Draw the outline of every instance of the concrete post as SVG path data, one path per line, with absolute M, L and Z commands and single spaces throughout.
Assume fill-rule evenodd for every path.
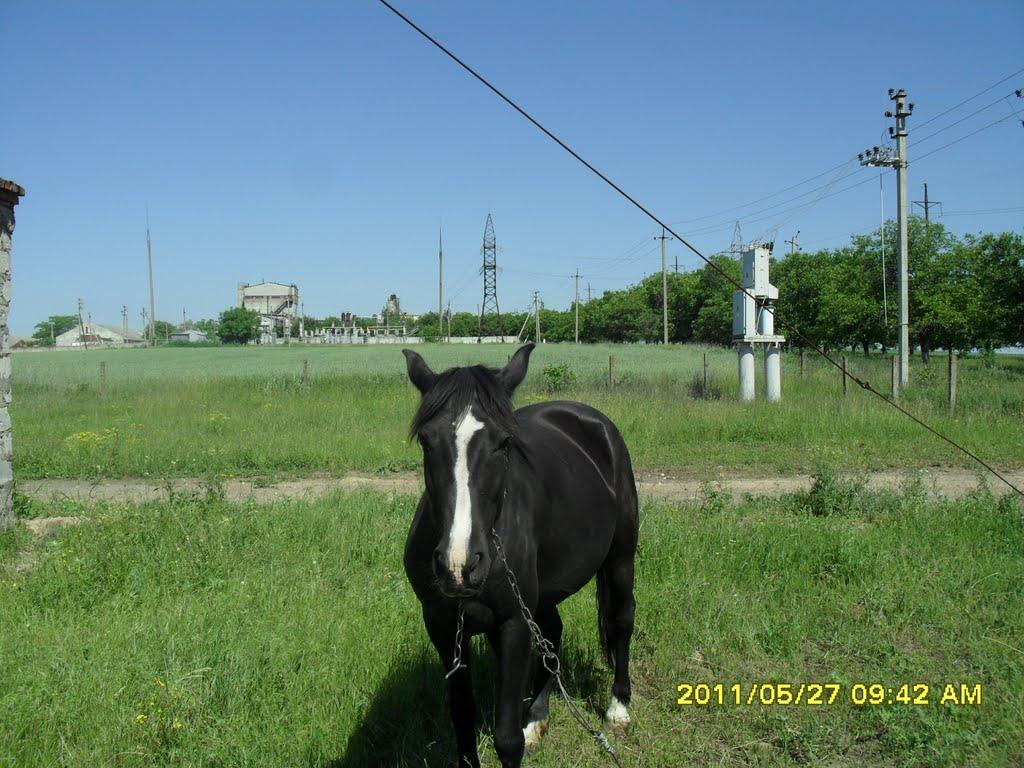
M 739 364 L 739 378 L 740 388 L 739 395 L 741 401 L 753 401 L 755 397 L 755 356 L 753 344 L 741 342 L 737 344 Z
M 766 400 L 772 402 L 781 400 L 780 344 L 772 342 L 765 345 L 764 376 L 764 391 Z M 774 317 L 770 303 L 766 303 L 762 308 L 758 316 L 759 334 L 763 336 L 770 337 L 774 335 Z
M 0 531 L 13 523 L 13 502 L 14 480 L 12 470 L 12 433 L 8 408 L 11 400 L 11 365 L 9 345 L 8 316 L 11 294 L 11 244 L 15 223 L 14 208 L 25 193 L 24 189 L 13 182 L 0 178 Z
M 764 363 L 765 371 L 765 399 L 771 402 L 780 401 L 781 395 L 780 344 L 770 344 L 765 347 L 765 359 Z

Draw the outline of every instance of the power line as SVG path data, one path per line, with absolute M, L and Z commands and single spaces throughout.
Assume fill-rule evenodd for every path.
M 386 0 L 378 1 L 503 101 L 654 222 L 661 226 L 713 269 L 724 279 L 750 298 L 755 298 L 749 291 L 723 269 L 705 256 L 646 207 L 594 166 L 505 94 L 428 33 L 399 11 Z M 792 324 L 772 311 L 773 316 L 800 338 L 844 375 L 936 436 L 974 460 L 1023 497 L 1024 492 L 998 471 L 969 449 L 961 445 L 929 425 L 877 390 L 867 380 L 861 379 L 835 360 Z
M 913 142 L 910 147 L 915 147 L 922 143 L 947 130 L 954 127 L 1004 101 L 1014 94 L 1011 93 L 1000 97 L 994 101 L 957 120 L 942 127 Z
M 949 113 L 980 96 L 990 91 L 1011 79 L 1024 72 L 1024 68 L 1021 68 L 984 89 L 965 99 L 957 104 L 918 124 L 918 130 L 945 115 Z
M 1011 119 L 1015 119 L 1015 115 L 1009 115 L 991 122 L 975 130 L 926 153 L 916 158 L 915 162 L 919 162 L 923 159 L 943 150 L 994 126 Z

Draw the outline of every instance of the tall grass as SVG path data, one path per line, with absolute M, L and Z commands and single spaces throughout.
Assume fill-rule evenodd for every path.
M 401 548 L 416 499 L 363 493 L 267 506 L 225 504 L 214 486 L 211 492 L 138 507 L 95 506 L 87 522 L 40 543 L 20 531 L 0 535 L 0 766 L 439 766 L 451 764 L 453 752 L 439 666 L 421 625 L 419 608 L 401 569 Z M 637 580 L 638 620 L 634 648 L 634 724 L 616 743 L 627 766 L 710 765 L 1011 765 L 1024 761 L 1024 609 L 1024 511 L 1010 496 L 998 502 L 983 491 L 957 502 L 927 503 L 919 489 L 879 495 L 825 477 L 812 493 L 768 502 L 735 503 L 713 493 L 692 506 L 643 506 Z M 844 699 L 830 707 L 676 706 L 676 686 L 680 683 L 766 682 L 982 683 L 983 706 L 854 706 Z M 597 650 L 593 591 L 589 588 L 563 605 L 568 687 L 593 720 L 608 702 L 610 679 Z M 550 733 L 531 766 L 604 766 L 601 754 L 556 701 Z M 493 660 L 478 638 L 475 678 L 483 715 L 481 746 L 485 766 L 497 765 L 488 740 L 493 717 Z

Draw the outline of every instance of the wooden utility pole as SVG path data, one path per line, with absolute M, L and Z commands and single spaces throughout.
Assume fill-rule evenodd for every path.
M 615 367 L 616 359 L 614 355 L 609 356 L 609 389 L 614 390 L 616 386 L 615 373 Z
M 847 358 L 844 354 L 841 358 L 841 367 L 842 387 L 843 395 L 845 398 L 848 394 L 847 360 Z
M 663 227 L 661 236 L 653 238 L 661 241 L 662 284 L 663 322 L 663 343 L 667 345 L 669 341 L 668 323 L 667 286 L 667 273 L 666 250 L 665 241 L 675 238 L 665 236 L 665 228 Z
M 892 369 L 891 374 L 891 398 L 893 402 L 899 402 L 899 391 L 900 387 L 899 382 L 899 365 L 898 356 L 894 355 L 891 359 L 891 365 Z
M 796 254 L 794 253 L 799 250 L 798 239 L 800 232 L 798 229 L 791 239 L 784 241 L 790 245 L 790 255 Z
M 534 291 L 533 297 L 534 301 L 535 329 L 535 343 L 540 345 L 541 339 L 540 334 L 541 330 L 539 313 L 540 309 L 539 296 L 539 292 Z
M 439 333 L 442 337 L 442 341 L 447 341 L 444 337 L 444 327 L 443 314 L 444 300 L 443 277 L 443 253 L 442 232 L 439 225 L 439 248 L 438 255 L 439 277 L 438 311 Z
M 148 206 L 146 212 L 146 237 L 148 268 L 149 296 L 149 336 L 152 345 L 155 345 L 155 314 L 154 291 L 152 256 Z
M 703 395 L 706 399 L 708 396 L 708 366 L 707 353 L 706 350 L 703 354 Z
M 580 276 L 577 268 L 575 275 L 575 343 L 579 345 L 579 280 Z

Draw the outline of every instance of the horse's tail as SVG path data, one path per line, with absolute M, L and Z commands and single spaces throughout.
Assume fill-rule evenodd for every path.
M 605 567 L 601 567 L 596 574 L 596 585 L 598 632 L 599 642 L 604 656 L 608 664 L 614 668 L 614 661 L 612 651 L 612 620 L 613 610 L 611 589 Z

